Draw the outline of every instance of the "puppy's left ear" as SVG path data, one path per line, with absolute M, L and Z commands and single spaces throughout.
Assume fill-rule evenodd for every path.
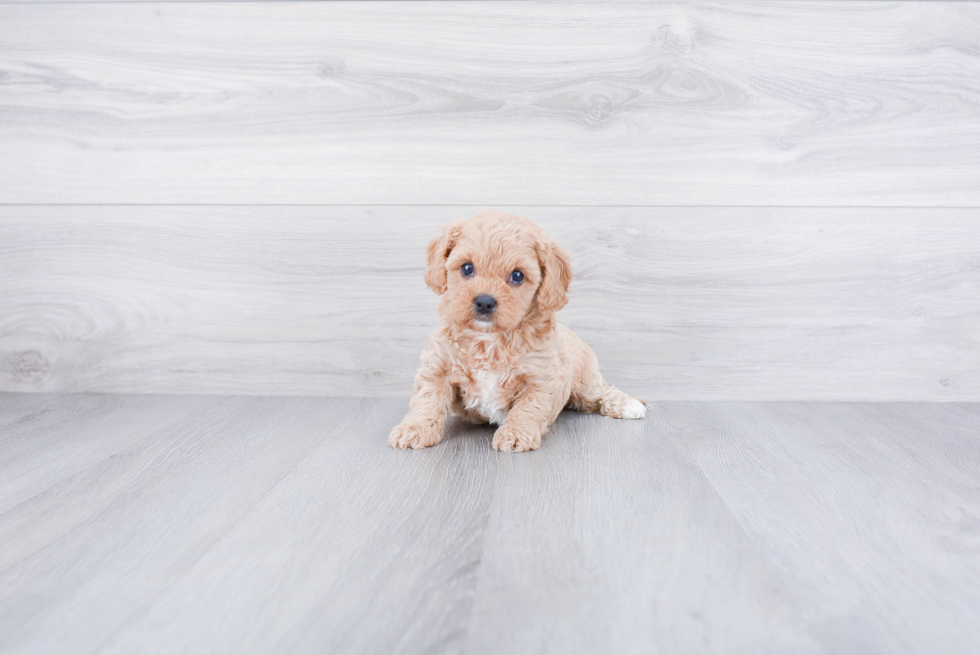
M 457 222 L 443 227 L 443 234 L 432 240 L 427 247 L 427 266 L 424 276 L 426 284 L 439 295 L 443 294 L 447 289 L 447 278 L 446 263 L 449 255 L 458 240 L 461 229 L 461 223 Z
M 557 311 L 564 307 L 568 300 L 567 292 L 572 278 L 572 272 L 570 264 L 570 254 L 553 241 L 546 240 L 538 242 L 537 246 L 539 262 L 542 272 L 543 278 L 537 293 L 536 303 L 539 310 L 548 313 Z

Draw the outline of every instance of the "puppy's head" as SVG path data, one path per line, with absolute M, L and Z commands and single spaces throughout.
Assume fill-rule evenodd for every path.
M 439 311 L 449 320 L 459 326 L 487 331 L 502 332 L 514 329 L 526 321 L 548 319 L 566 304 L 568 287 L 572 277 L 568 254 L 548 237 L 543 230 L 527 219 L 499 212 L 487 211 L 467 219 L 461 219 L 443 228 L 443 233 L 429 244 L 425 282 L 437 293 L 443 296 Z

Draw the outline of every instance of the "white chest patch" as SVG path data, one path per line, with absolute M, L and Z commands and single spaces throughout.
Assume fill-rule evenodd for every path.
M 479 414 L 493 424 L 501 425 L 506 418 L 509 410 L 505 408 L 501 398 L 502 393 L 501 382 L 504 376 L 499 372 L 479 370 L 475 372 L 474 379 L 476 383 L 476 395 L 468 395 L 465 400 L 466 408 Z

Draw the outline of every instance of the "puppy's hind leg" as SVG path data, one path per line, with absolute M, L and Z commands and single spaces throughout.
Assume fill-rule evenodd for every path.
M 645 402 L 620 390 L 613 386 L 608 384 L 600 378 L 599 383 L 589 385 L 582 389 L 576 389 L 572 394 L 568 406 L 578 411 L 590 413 L 598 413 L 605 416 L 621 419 L 641 419 L 645 417 L 646 409 Z
M 621 419 L 640 419 L 645 418 L 646 406 L 644 401 L 628 394 L 611 385 L 607 385 L 600 397 L 600 413 L 605 416 Z
M 619 419 L 643 419 L 647 410 L 645 402 L 622 391 L 606 382 L 599 371 L 597 359 L 591 349 L 576 338 L 574 342 L 579 359 L 576 379 L 568 403 L 570 407 L 581 412 L 596 413 Z

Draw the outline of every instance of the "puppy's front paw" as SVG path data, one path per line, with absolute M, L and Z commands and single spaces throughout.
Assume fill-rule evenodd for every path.
M 433 446 L 439 443 L 442 436 L 434 427 L 421 425 L 416 423 L 403 421 L 391 431 L 388 441 L 393 448 L 404 449 L 420 449 Z
M 499 451 L 506 452 L 521 452 L 535 450 L 540 447 L 541 439 L 541 435 L 506 423 L 497 429 L 494 435 L 492 443 L 493 448 Z

